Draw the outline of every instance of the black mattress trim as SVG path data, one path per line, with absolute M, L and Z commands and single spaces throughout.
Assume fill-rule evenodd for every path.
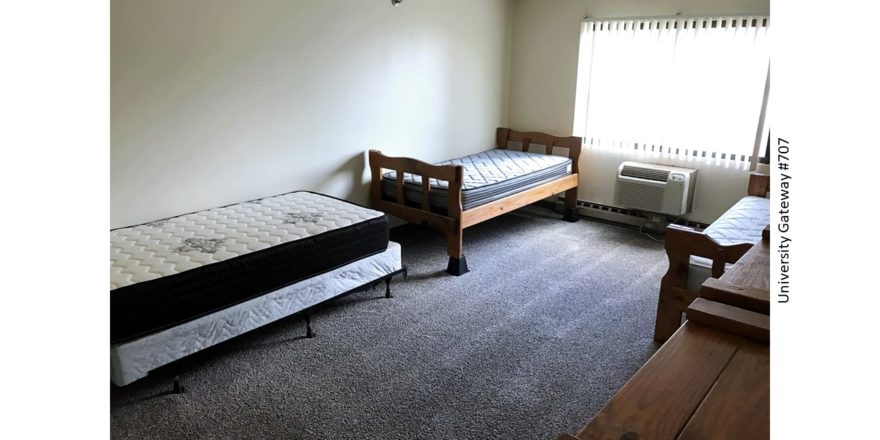
M 515 184 L 507 184 L 503 186 L 494 184 L 476 188 L 469 191 L 462 190 L 462 205 L 465 210 L 474 208 L 535 187 L 543 184 L 561 179 L 572 174 L 570 169 L 567 165 L 563 172 L 554 169 L 555 174 L 549 172 L 535 178 L 535 173 L 529 174 L 530 179 L 521 179 L 517 178 Z M 423 190 L 421 185 L 405 183 L 404 188 L 406 201 L 418 205 L 422 204 Z M 430 195 L 430 205 L 436 207 L 446 209 L 448 193 L 447 188 L 432 188 Z M 395 202 L 395 180 L 383 179 L 381 186 L 383 199 Z
M 572 162 L 570 158 L 565 158 L 566 160 L 556 164 L 511 178 L 480 186 L 466 189 L 462 187 L 462 194 L 469 192 L 477 193 L 489 191 L 498 186 L 507 185 L 511 185 L 511 187 L 516 187 L 516 181 L 525 180 L 529 177 L 544 172 L 549 172 L 557 168 L 568 167 L 568 174 L 572 173 L 570 167 Z M 382 174 L 382 182 L 387 182 L 396 186 L 397 178 L 395 171 L 390 171 Z M 464 165 L 444 163 L 483 153 L 479 152 L 432 164 L 432 165 L 443 166 L 449 165 L 460 166 Z M 413 183 L 404 181 L 404 187 L 409 186 L 420 190 L 423 184 L 417 183 Z M 431 185 L 431 191 L 446 191 L 449 189 Z M 416 173 L 405 172 L 405 174 L 420 175 Z M 527 152 L 525 153 L 540 155 L 540 153 L 535 153 Z M 489 152 L 494 150 L 485 150 Z M 510 150 L 514 152 L 519 150 Z

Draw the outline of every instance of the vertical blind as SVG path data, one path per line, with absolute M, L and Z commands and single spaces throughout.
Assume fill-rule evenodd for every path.
M 597 148 L 616 148 L 657 152 L 669 156 L 750 161 L 755 142 L 769 60 L 768 20 L 767 16 L 741 16 L 737 17 L 697 17 L 644 18 L 583 21 L 581 34 L 574 128 L 574 134 L 583 137 L 585 145 Z

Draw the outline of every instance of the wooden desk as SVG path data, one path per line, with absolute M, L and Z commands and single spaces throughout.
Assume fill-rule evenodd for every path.
M 769 236 L 757 243 L 748 251 L 727 271 L 719 279 L 709 278 L 701 287 L 698 297 L 769 315 L 770 313 L 770 296 L 769 292 L 770 278 L 770 251 Z
M 769 290 L 770 280 L 769 274 L 770 268 L 770 248 L 769 239 L 765 239 L 757 243 L 728 270 L 722 275 L 720 279 L 730 284 L 764 290 Z
M 747 439 L 769 439 L 770 348 L 769 336 L 769 242 L 765 240 L 753 246 L 721 279 L 710 279 L 701 290 L 701 296 L 688 307 L 688 320 L 623 387 L 614 397 L 574 438 L 584 440 Z M 564 434 L 558 438 L 571 440 L 572 436 Z
M 643 366 L 587 426 L 577 433 L 576 438 L 582 440 L 600 440 L 731 439 L 756 439 L 769 438 L 769 345 L 756 342 L 734 334 L 689 321 Z

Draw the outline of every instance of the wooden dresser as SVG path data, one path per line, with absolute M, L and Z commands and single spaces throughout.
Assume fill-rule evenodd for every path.
M 701 288 L 700 295 L 687 310 L 687 321 L 624 386 L 602 410 L 574 436 L 563 434 L 558 439 L 654 440 L 675 439 L 769 439 L 770 412 L 769 241 L 766 229 L 764 239 L 755 245 L 729 270 L 719 279 L 710 278 Z

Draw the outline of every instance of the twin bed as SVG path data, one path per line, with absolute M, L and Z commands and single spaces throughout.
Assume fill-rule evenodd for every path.
M 386 297 L 390 297 L 390 278 L 407 271 L 402 264 L 400 245 L 389 240 L 387 213 L 411 222 L 431 225 L 447 234 L 448 272 L 458 276 L 468 271 L 462 248 L 462 229 L 561 192 L 566 192 L 566 220 L 576 221 L 577 169 L 581 138 L 557 137 L 541 133 L 522 133 L 500 127 L 497 131 L 498 148 L 433 165 L 409 158 L 390 158 L 373 149 L 369 155 L 372 176 L 371 203 L 375 210 L 317 193 L 299 191 L 112 230 L 111 234 L 111 382 L 123 386 L 144 377 L 151 371 L 193 353 L 344 294 L 386 282 Z M 529 152 L 532 144 L 543 145 L 543 154 Z M 566 150 L 566 156 L 553 155 L 556 147 Z M 509 149 L 510 143 L 521 144 L 520 151 Z
M 411 158 L 387 157 L 377 150 L 370 150 L 369 157 L 372 179 L 370 190 L 370 202 L 373 207 L 412 223 L 430 225 L 447 235 L 448 273 L 459 276 L 469 271 L 463 251 L 462 233 L 464 229 L 510 211 L 565 191 L 565 220 L 577 221 L 576 207 L 578 179 L 578 163 L 582 141 L 580 137 L 560 137 L 538 132 L 520 132 L 505 128 L 497 128 L 495 149 L 435 164 L 430 164 Z M 541 145 L 542 153 L 535 153 L 530 151 L 532 145 Z M 559 157 L 553 154 L 557 147 L 567 154 Z M 519 151 L 510 149 L 511 144 L 519 144 Z
M 399 244 L 389 241 L 387 217 L 383 213 L 324 195 L 307 192 L 293 192 L 111 231 L 111 381 L 122 386 L 145 376 L 152 370 L 195 352 L 308 308 L 347 292 L 370 286 L 404 271 Z
M 667 272 L 661 280 L 654 337 L 657 342 L 665 342 L 681 325 L 682 315 L 699 295 L 703 284 L 709 278 L 718 278 L 756 244 L 761 241 L 764 229 L 770 222 L 769 175 L 754 172 L 750 174 L 747 194 L 705 229 L 701 231 L 678 225 L 670 225 L 665 232 L 665 246 L 669 264 Z

